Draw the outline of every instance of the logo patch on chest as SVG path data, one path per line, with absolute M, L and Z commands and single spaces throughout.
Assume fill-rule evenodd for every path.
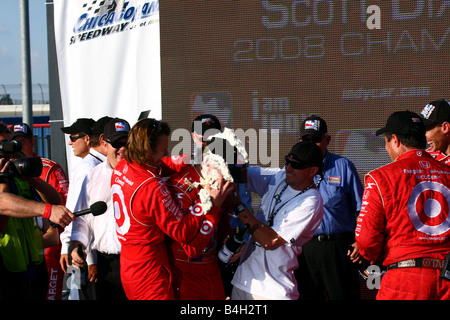
M 329 183 L 336 184 L 340 184 L 341 180 L 341 177 L 337 177 L 329 176 L 328 181 Z

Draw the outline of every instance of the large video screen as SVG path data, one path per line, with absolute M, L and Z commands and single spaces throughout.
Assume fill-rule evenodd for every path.
M 375 131 L 383 126 L 391 113 L 400 110 L 409 110 L 419 113 L 428 102 L 449 97 L 450 73 L 450 1 L 423 1 L 289 0 L 174 0 L 160 2 L 160 22 L 163 120 L 168 121 L 172 128 L 189 128 L 194 117 L 204 113 L 216 114 L 226 128 L 256 131 L 258 141 L 245 141 L 251 147 L 257 146 L 257 154 L 251 157 L 253 164 L 282 166 L 284 156 L 298 140 L 300 123 L 309 115 L 316 114 L 325 119 L 332 138 L 329 150 L 349 158 L 356 166 L 361 176 L 371 170 L 391 161 L 384 149 L 384 137 L 375 137 Z

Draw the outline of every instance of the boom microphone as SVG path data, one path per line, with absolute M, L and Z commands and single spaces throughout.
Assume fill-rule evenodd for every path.
M 87 209 L 81 210 L 77 212 L 72 213 L 77 217 L 91 213 L 95 216 L 103 214 L 107 209 L 107 204 L 103 201 L 99 201 L 94 203 Z

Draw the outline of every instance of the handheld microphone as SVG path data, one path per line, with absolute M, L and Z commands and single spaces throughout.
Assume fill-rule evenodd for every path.
M 99 201 L 94 203 L 87 209 L 82 210 L 72 213 L 77 217 L 91 213 L 95 216 L 103 214 L 107 209 L 107 204 L 103 201 Z
M 99 201 L 94 203 L 87 209 L 81 210 L 77 212 L 72 213 L 77 217 L 91 213 L 95 216 L 101 215 L 102 214 L 106 212 L 107 208 L 107 204 L 103 201 Z M 51 226 L 55 228 L 59 228 L 59 225 L 51 221 L 50 222 Z

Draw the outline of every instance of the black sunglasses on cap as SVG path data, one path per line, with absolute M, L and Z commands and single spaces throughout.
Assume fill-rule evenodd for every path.
M 157 133 L 161 130 L 161 126 L 160 122 L 155 119 L 154 119 L 152 127 L 152 130 L 150 131 L 148 131 L 148 136 L 150 140 L 151 138 L 151 136 L 156 133 Z

